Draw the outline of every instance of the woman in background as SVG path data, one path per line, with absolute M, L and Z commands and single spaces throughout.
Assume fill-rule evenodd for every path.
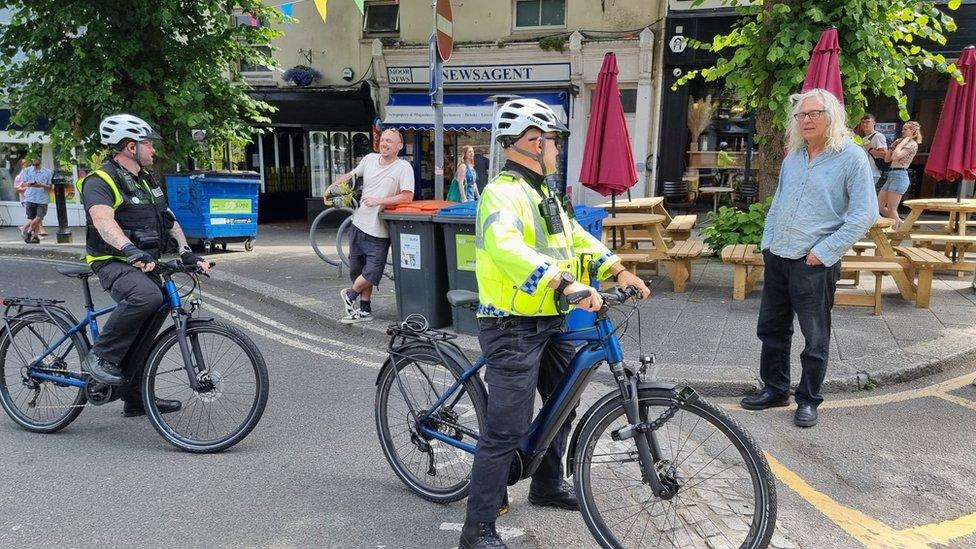
M 920 125 L 917 121 L 909 121 L 904 124 L 901 137 L 895 141 L 887 153 L 885 159 L 890 165 L 886 181 L 878 195 L 879 210 L 881 215 L 894 221 L 893 230 L 898 231 L 903 222 L 898 213 L 898 207 L 910 184 L 907 169 L 918 151 L 918 146 L 922 140 Z
M 461 161 L 458 165 L 454 175 L 458 181 L 461 198 L 461 202 L 475 201 L 481 196 L 477 184 L 477 173 L 475 169 L 475 156 L 473 147 L 469 145 L 464 148 L 464 153 Z

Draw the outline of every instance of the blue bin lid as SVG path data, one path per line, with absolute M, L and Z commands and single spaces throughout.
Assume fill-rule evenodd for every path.
M 469 202 L 464 202 L 442 208 L 438 211 L 438 216 L 467 217 L 476 217 L 477 203 L 476 201 L 471 201 Z
M 582 218 L 590 220 L 599 220 L 607 217 L 608 215 L 607 211 L 603 208 L 593 207 L 585 205 L 574 205 L 574 211 L 577 218 Z

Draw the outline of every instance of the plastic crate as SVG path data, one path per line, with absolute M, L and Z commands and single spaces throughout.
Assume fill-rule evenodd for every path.
M 605 209 L 583 205 L 574 205 L 574 211 L 577 220 L 584 229 L 596 238 L 602 240 L 602 225 L 603 219 L 607 217 L 608 213 Z

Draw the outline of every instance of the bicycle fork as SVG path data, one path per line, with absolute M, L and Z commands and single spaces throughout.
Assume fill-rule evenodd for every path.
M 698 399 L 698 394 L 688 386 L 674 393 L 671 405 L 657 418 L 651 421 L 641 411 L 639 404 L 639 388 L 640 376 L 626 369 L 622 361 L 610 365 L 623 399 L 623 406 L 628 421 L 628 425 L 612 433 L 613 440 L 618 441 L 633 438 L 636 446 L 643 479 L 651 488 L 655 495 L 665 500 L 669 500 L 675 496 L 680 487 L 669 475 L 665 474 L 666 481 L 662 482 L 662 478 L 658 471 L 657 464 L 663 463 L 661 449 L 655 432 L 676 413 L 680 406 Z
M 208 381 L 203 379 L 203 375 L 208 370 L 196 336 L 187 336 L 187 318 L 177 310 L 173 310 L 172 315 L 176 328 L 177 339 L 185 370 L 188 376 L 191 388 L 195 391 L 204 391 L 209 389 L 204 384 Z

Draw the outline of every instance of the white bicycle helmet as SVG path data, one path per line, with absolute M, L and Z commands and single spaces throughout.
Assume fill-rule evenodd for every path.
M 559 119 L 551 107 L 541 101 L 531 98 L 519 98 L 508 101 L 500 106 L 495 116 L 496 140 L 509 144 L 523 134 L 528 128 L 535 127 L 544 132 L 557 132 L 561 134 L 569 134 L 569 129 Z
M 116 114 L 107 117 L 102 120 L 99 127 L 100 140 L 103 145 L 114 146 L 126 139 L 130 139 L 137 142 L 149 139 L 160 139 L 159 135 L 145 120 L 129 114 Z

